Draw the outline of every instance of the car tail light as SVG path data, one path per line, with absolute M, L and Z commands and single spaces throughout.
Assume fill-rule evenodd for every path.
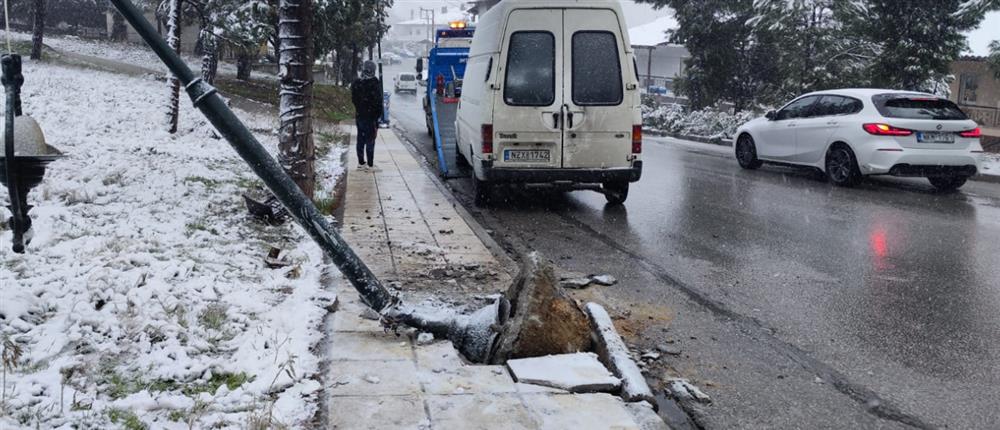
M 975 129 L 961 132 L 958 134 L 962 137 L 967 138 L 980 138 L 982 135 L 981 130 L 979 127 L 975 128 Z
M 882 136 L 909 136 L 913 134 L 913 131 L 895 127 L 886 124 L 876 123 L 868 123 L 863 125 L 863 129 L 870 134 Z
M 638 154 L 642 153 L 642 125 L 633 125 L 632 132 L 632 154 Z
M 493 124 L 482 124 L 481 128 L 482 148 L 482 152 L 485 154 L 493 154 Z

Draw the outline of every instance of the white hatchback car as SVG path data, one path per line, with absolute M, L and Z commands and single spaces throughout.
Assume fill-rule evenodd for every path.
M 864 175 L 884 175 L 926 177 L 934 187 L 943 190 L 956 190 L 980 170 L 981 130 L 952 102 L 930 94 L 878 89 L 844 89 L 811 93 L 799 97 L 777 111 L 771 111 L 763 118 L 752 120 L 738 129 L 734 150 L 739 164 L 745 169 L 756 169 L 764 162 L 798 165 L 819 168 L 835 185 L 848 186 L 857 184 Z

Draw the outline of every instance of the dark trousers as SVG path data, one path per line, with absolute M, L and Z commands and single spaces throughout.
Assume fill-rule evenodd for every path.
M 357 154 L 360 166 L 366 164 L 366 159 L 369 166 L 373 166 L 375 141 L 378 127 L 378 118 L 367 118 L 358 116 L 356 119 L 357 131 Z

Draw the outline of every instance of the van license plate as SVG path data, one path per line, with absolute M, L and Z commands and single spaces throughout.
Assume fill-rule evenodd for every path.
M 504 150 L 504 162 L 550 162 L 550 150 Z
M 941 143 L 948 144 L 955 143 L 955 136 L 953 133 L 933 132 L 917 132 L 917 138 L 918 142 L 923 143 Z

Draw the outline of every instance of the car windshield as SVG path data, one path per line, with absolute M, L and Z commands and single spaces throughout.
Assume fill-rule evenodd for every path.
M 951 101 L 934 97 L 914 95 L 887 94 L 875 96 L 873 99 L 880 113 L 887 118 L 944 120 L 964 120 L 968 117 L 960 108 Z
M 415 79 L 416 78 L 412 75 L 407 74 L 403 75 L 400 75 L 399 77 L 400 81 L 408 82 L 410 81 L 414 81 Z

